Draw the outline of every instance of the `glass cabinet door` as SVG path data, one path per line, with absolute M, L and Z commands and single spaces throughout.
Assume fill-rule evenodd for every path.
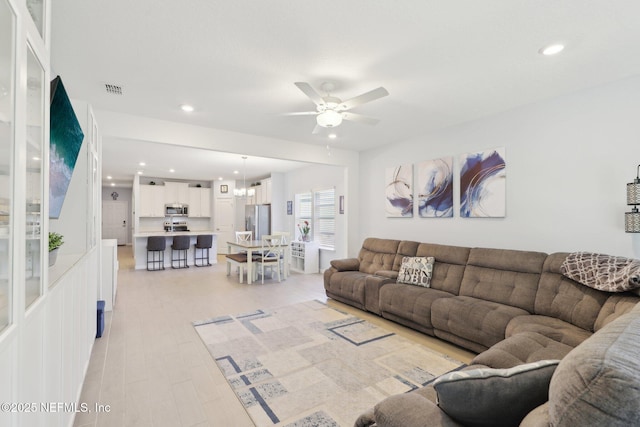
M 14 76 L 15 62 L 13 50 L 15 25 L 15 17 L 6 0 L 0 0 L 0 331 L 10 323 L 10 311 L 12 298 L 10 285 L 12 272 L 11 265 L 11 220 L 12 198 L 13 194 L 12 187 L 12 166 L 14 133 L 13 129 L 14 117 Z
M 42 38 L 44 38 L 44 16 L 45 0 L 26 0 L 26 5 L 29 12 Z
M 27 307 L 42 294 L 42 219 L 42 206 L 43 180 L 42 168 L 43 163 L 44 115 L 43 105 L 44 87 L 44 69 L 29 46 L 27 57 L 27 100 L 26 187 L 26 207 L 25 276 L 25 307 Z

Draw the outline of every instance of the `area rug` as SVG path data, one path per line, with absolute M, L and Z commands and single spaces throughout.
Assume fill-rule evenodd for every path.
M 330 307 L 318 300 L 278 308 L 225 316 L 194 322 L 194 327 L 256 426 L 286 426 L 290 427 L 315 426 L 319 427 L 340 426 L 352 426 L 359 415 L 387 396 L 410 391 L 428 383 L 435 377 L 460 367 L 462 363 L 411 341 L 364 320 Z

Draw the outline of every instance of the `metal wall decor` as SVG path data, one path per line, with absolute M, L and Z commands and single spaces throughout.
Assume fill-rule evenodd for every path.
M 640 165 L 637 166 L 637 176 L 632 183 L 627 183 L 627 205 L 633 206 L 631 211 L 625 213 L 625 232 L 640 233 L 640 212 L 638 208 L 640 204 Z

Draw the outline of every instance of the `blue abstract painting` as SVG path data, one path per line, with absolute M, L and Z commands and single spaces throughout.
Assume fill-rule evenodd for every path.
M 417 190 L 418 192 L 418 209 L 420 217 L 453 217 L 453 157 L 446 157 L 422 162 L 418 164 Z
M 506 177 L 504 148 L 500 148 L 476 153 L 463 154 L 460 159 L 460 217 L 504 217 L 506 212 Z
M 50 126 L 50 169 L 49 192 L 49 218 L 59 218 L 62 207 L 73 173 L 78 156 L 84 137 L 83 133 L 61 79 L 58 75 L 51 83 Z
M 386 185 L 385 190 L 385 209 L 387 217 L 413 217 L 413 165 L 407 164 L 386 169 L 385 180 Z

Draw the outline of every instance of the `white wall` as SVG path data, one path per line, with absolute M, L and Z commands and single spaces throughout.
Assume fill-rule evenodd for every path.
M 347 181 L 347 168 L 339 166 L 324 166 L 318 165 L 304 168 L 285 174 L 285 192 L 286 198 L 285 205 L 285 229 L 295 235 L 295 202 L 293 215 L 286 215 L 286 201 L 295 201 L 294 195 L 298 193 L 327 189 L 335 186 L 336 204 L 336 240 L 335 251 L 320 250 L 320 266 L 321 270 L 328 268 L 330 259 L 346 258 L 348 251 L 348 240 L 349 234 L 347 224 L 347 208 L 344 215 L 338 214 L 338 200 L 340 195 L 344 195 L 349 200 Z
M 640 162 L 640 78 L 632 78 L 597 88 L 530 105 L 389 146 L 361 153 L 360 172 L 360 223 L 359 240 L 372 236 L 459 245 L 535 250 L 550 253 L 560 251 L 591 251 L 640 258 L 640 235 L 624 233 L 624 212 L 629 210 L 626 204 L 626 184 L 636 177 L 636 167 Z M 442 219 L 413 218 L 384 218 L 384 175 L 386 167 L 438 158 L 443 156 L 454 156 L 454 218 Z M 506 147 L 507 179 L 507 213 L 505 219 L 468 219 L 459 217 L 459 153 L 480 151 L 496 147 Z

